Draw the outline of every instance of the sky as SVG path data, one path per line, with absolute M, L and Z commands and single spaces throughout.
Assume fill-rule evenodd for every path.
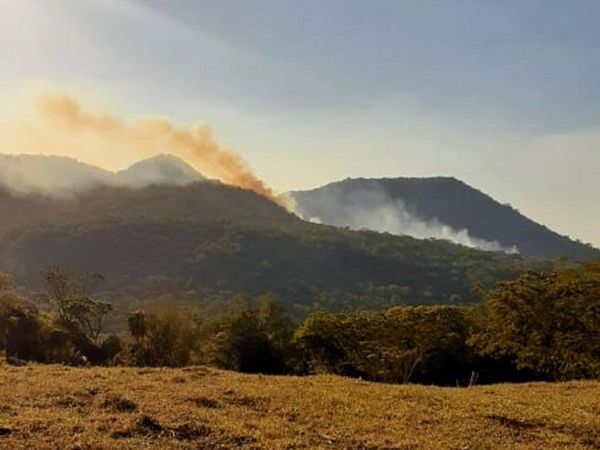
M 258 176 L 278 191 L 310 188 L 347 177 L 454 176 L 559 232 L 600 247 L 600 2 L 589 0 L 468 0 L 363 0 L 227 0 L 0 0 L 0 120 L 26 108 L 20 99 L 32 92 L 68 93 L 128 119 L 157 114 L 183 126 L 203 122 L 211 127 L 216 141 L 239 152 Z

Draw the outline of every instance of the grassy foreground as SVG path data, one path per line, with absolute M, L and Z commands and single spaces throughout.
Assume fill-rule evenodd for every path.
M 273 377 L 246 375 L 198 367 L 179 369 L 97 368 L 76 368 L 37 365 L 14 367 L 3 364 L 0 368 L 0 448 L 84 448 L 88 449 L 197 448 L 312 449 L 511 449 L 600 448 L 600 382 L 544 383 L 486 386 L 463 389 L 378 384 L 330 376 L 304 377 Z

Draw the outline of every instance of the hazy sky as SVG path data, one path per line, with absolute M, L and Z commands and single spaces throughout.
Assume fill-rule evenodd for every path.
M 349 176 L 379 177 L 453 175 L 558 231 L 600 246 L 600 0 L 404 1 L 299 0 L 295 1 L 59 0 L 0 0 L 0 97 L 4 115 L 21 92 L 34 89 L 76 94 L 130 118 L 150 113 L 164 115 L 183 125 L 202 121 L 212 126 L 217 140 L 238 150 L 258 174 L 278 190 L 308 188 Z

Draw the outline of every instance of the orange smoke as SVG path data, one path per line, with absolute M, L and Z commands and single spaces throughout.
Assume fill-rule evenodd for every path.
M 214 177 L 226 183 L 252 190 L 272 200 L 280 202 L 271 188 L 256 176 L 237 153 L 229 149 L 223 148 L 214 140 L 211 129 L 205 125 L 189 128 L 178 127 L 165 118 L 145 118 L 129 123 L 117 117 L 104 113 L 93 114 L 84 110 L 78 100 L 71 96 L 48 96 L 38 99 L 38 107 L 45 132 L 44 137 L 46 143 L 54 137 L 60 139 L 60 143 L 54 143 L 54 147 L 60 147 L 68 138 L 68 146 L 73 149 L 73 145 L 95 149 L 96 153 L 103 152 L 92 159 L 108 159 L 112 156 L 119 157 L 118 152 L 134 152 L 136 156 L 150 156 L 162 153 L 173 154 L 184 159 L 206 175 Z M 85 155 L 84 150 L 80 148 L 71 152 L 78 156 Z

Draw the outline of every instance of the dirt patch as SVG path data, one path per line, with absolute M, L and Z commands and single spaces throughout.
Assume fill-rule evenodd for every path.
M 161 425 L 158 421 L 147 415 L 144 415 L 137 419 L 131 427 L 125 430 L 116 431 L 111 436 L 116 439 L 130 438 L 136 436 L 141 436 L 145 438 L 157 438 L 161 437 L 172 438 L 182 441 L 193 440 L 210 435 L 213 431 L 210 427 L 199 424 L 190 424 L 186 423 L 171 427 Z
M 116 412 L 125 412 L 129 413 L 134 412 L 137 408 L 136 403 L 131 400 L 121 396 L 114 394 L 109 394 L 103 402 L 101 406 L 106 409 Z
M 149 416 L 144 415 L 137 421 L 133 429 L 136 434 L 147 436 L 157 436 L 163 431 L 163 427 L 156 421 Z
M 169 432 L 172 433 L 173 437 L 178 440 L 193 440 L 210 435 L 212 432 L 211 428 L 204 425 L 196 425 L 184 424 L 178 426 L 174 428 L 169 429 Z
M 54 405 L 63 408 L 77 408 L 86 406 L 88 402 L 86 399 L 76 397 L 72 396 L 65 396 L 57 398 L 54 402 Z
M 239 394 L 230 390 L 224 391 L 224 396 L 225 402 L 231 405 L 237 406 L 244 407 L 258 411 L 265 412 L 268 408 L 268 399 L 263 397 L 255 397 Z
M 163 427 L 155 420 L 149 416 L 145 415 L 138 418 L 131 427 L 127 429 L 114 432 L 112 436 L 117 439 L 124 438 L 129 438 L 138 435 L 145 437 L 158 437 L 163 431 Z
M 199 396 L 201 397 L 197 397 L 189 399 L 188 401 L 191 402 L 197 406 L 197 407 L 211 409 L 219 408 L 220 407 L 220 403 L 216 400 L 207 397 Z
M 99 388 L 97 387 L 92 387 L 88 388 L 84 391 L 86 396 L 95 397 L 99 392 Z
M 508 428 L 519 431 L 528 430 L 538 428 L 545 426 L 545 424 L 541 422 L 535 422 L 517 419 L 515 419 L 500 415 L 487 415 L 486 418 Z

